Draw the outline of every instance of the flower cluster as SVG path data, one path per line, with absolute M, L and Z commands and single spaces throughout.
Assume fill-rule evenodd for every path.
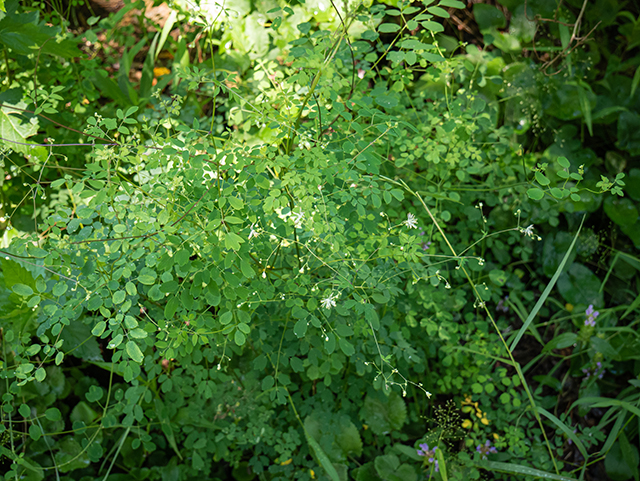
M 497 453 L 497 451 L 496 447 L 492 446 L 491 445 L 491 441 L 487 439 L 484 445 L 479 445 L 476 447 L 476 451 L 482 455 L 482 460 L 487 459 L 487 455 L 490 453 Z
M 507 313 L 509 312 L 509 307 L 505 305 L 505 302 L 508 301 L 509 297 L 510 296 L 505 296 L 503 300 L 502 298 L 498 303 L 496 309 L 496 310 L 500 312 Z
M 596 361 L 596 366 L 594 369 L 590 368 L 583 368 L 582 371 L 585 375 L 585 380 L 587 380 L 592 376 L 599 378 L 597 379 L 602 379 L 605 372 L 606 372 L 603 368 L 602 363 L 598 361 L 597 363 Z
M 534 225 L 532 224 L 526 227 L 527 228 L 520 227 L 519 230 L 523 235 L 532 239 L 538 240 L 538 241 L 542 240 L 541 237 L 534 233 Z
M 423 242 L 422 241 L 421 246 L 423 250 L 424 251 L 428 250 L 432 243 L 433 242 L 429 241 L 427 242 Z M 423 230 L 422 229 L 419 235 L 422 236 L 426 235 L 425 234 L 425 231 Z
M 331 309 L 331 307 L 336 307 L 336 303 L 335 300 L 336 300 L 338 296 L 333 294 L 330 294 L 329 296 L 321 300 L 321 305 L 326 309 Z
M 417 450 L 417 454 L 426 458 L 427 464 L 433 464 L 435 468 L 435 472 L 439 472 L 439 465 L 437 460 L 435 459 L 437 446 L 430 450 L 428 444 L 424 443 L 419 444 L 420 449 Z
M 416 228 L 417 228 L 417 219 L 415 215 L 411 213 L 408 213 L 407 218 L 407 219 L 404 223 L 409 229 Z
M 585 313 L 587 317 L 583 324 L 586 326 L 590 326 L 594 327 L 596 323 L 595 324 L 595 319 L 599 316 L 599 312 L 598 311 L 594 311 L 593 305 L 589 305 L 585 312 Z

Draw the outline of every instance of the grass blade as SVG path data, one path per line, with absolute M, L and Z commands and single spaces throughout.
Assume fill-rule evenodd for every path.
M 448 477 L 447 472 L 445 460 L 441 449 L 437 449 L 436 452 L 436 457 L 438 461 L 439 471 L 441 477 L 443 481 L 448 481 Z
M 318 460 L 332 481 L 340 481 L 339 476 L 335 468 L 329 459 L 320 446 L 305 430 L 305 434 L 308 442 L 315 454 Z
M 583 444 L 573 431 L 573 430 L 568 427 L 558 418 L 554 415 L 543 408 L 537 405 L 538 412 L 543 415 L 557 426 L 561 430 L 567 435 L 576 446 L 582 455 L 586 462 L 589 456 L 585 447 Z
M 564 268 L 565 264 L 569 257 L 575 245 L 581 230 L 584 221 L 586 217 L 586 214 L 582 219 L 581 223 L 567 252 L 563 258 L 554 275 L 531 312 L 512 343 L 510 347 L 510 351 L 513 352 L 518 343 L 533 320 L 536 316 L 546 300 L 557 281 Z
M 477 467 L 491 471 L 495 471 L 525 476 L 531 476 L 535 478 L 562 481 L 576 481 L 576 478 L 572 478 L 544 471 L 539 470 L 526 466 L 508 463 L 486 461 L 476 464 Z
M 577 405 L 584 404 L 591 404 L 593 408 L 600 407 L 607 407 L 618 406 L 630 412 L 640 418 L 640 409 L 628 402 L 610 398 L 600 397 L 587 397 L 576 400 L 571 406 L 570 410 Z

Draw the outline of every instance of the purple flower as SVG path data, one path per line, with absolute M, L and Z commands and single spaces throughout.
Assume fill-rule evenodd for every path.
M 603 367 L 601 362 L 597 361 L 595 367 L 587 367 L 582 369 L 583 374 L 585 374 L 585 380 L 588 380 L 592 375 L 596 377 L 601 380 L 606 372 Z
M 594 311 L 593 305 L 589 305 L 584 314 L 588 317 L 587 318 L 584 322 L 585 327 L 586 326 L 595 326 L 595 320 L 599 315 L 600 314 L 598 311 Z
M 505 296 L 504 299 L 501 299 L 496 307 L 496 310 L 501 312 L 508 313 L 509 311 L 509 307 L 504 304 L 509 298 L 509 296 Z
M 416 451 L 419 456 L 423 456 L 427 459 L 427 464 L 433 464 L 435 468 L 435 472 L 439 472 L 439 466 L 438 462 L 435 458 L 435 454 L 437 449 L 437 445 L 430 450 L 428 444 L 424 443 L 419 444 L 420 449 Z
M 497 453 L 497 451 L 496 447 L 492 446 L 490 440 L 486 440 L 485 444 L 483 445 L 479 445 L 476 447 L 476 451 L 482 455 L 482 460 L 487 459 L 487 454 L 492 453 Z
M 427 251 L 432 243 L 430 240 L 429 242 L 423 243 L 422 242 L 422 246 L 421 244 L 423 251 Z
M 424 443 L 418 445 L 422 449 L 417 450 L 417 454 L 420 456 L 427 456 L 428 451 L 429 453 L 429 448 L 428 444 Z

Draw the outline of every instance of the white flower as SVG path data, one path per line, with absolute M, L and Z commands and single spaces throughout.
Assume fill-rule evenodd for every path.
M 321 304 L 325 309 L 329 309 L 336 306 L 335 298 L 337 297 L 332 294 L 325 298 L 321 300 Z
M 256 223 L 252 224 L 250 228 L 250 232 L 248 238 L 248 240 L 250 240 L 254 237 L 258 237 L 259 235 L 259 233 L 255 230 L 256 224 L 254 224 Z
M 304 219 L 304 212 L 301 211 L 301 212 L 293 214 L 292 217 L 292 219 L 295 225 L 295 227 L 300 228 L 301 226 L 301 224 Z
M 534 229 L 534 225 L 532 224 L 522 230 L 522 232 L 525 236 L 532 237 L 534 236 L 533 229 Z
M 413 228 L 417 228 L 417 218 L 412 213 L 408 213 L 407 218 L 407 220 L 403 222 L 407 227 L 411 229 Z

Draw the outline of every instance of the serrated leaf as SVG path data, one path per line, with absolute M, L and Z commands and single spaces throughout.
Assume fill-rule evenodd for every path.
M 40 146 L 31 145 L 27 138 L 36 134 L 38 130 L 38 123 L 35 118 L 30 121 L 22 118 L 20 111 L 10 108 L 14 106 L 4 103 L 0 109 L 0 137 L 5 140 L 0 140 L 0 145 L 4 145 L 13 151 L 18 152 L 26 156 L 31 155 L 43 160 L 46 159 L 47 153 L 45 148 Z M 23 109 L 27 107 L 24 103 L 20 102 L 15 107 Z

